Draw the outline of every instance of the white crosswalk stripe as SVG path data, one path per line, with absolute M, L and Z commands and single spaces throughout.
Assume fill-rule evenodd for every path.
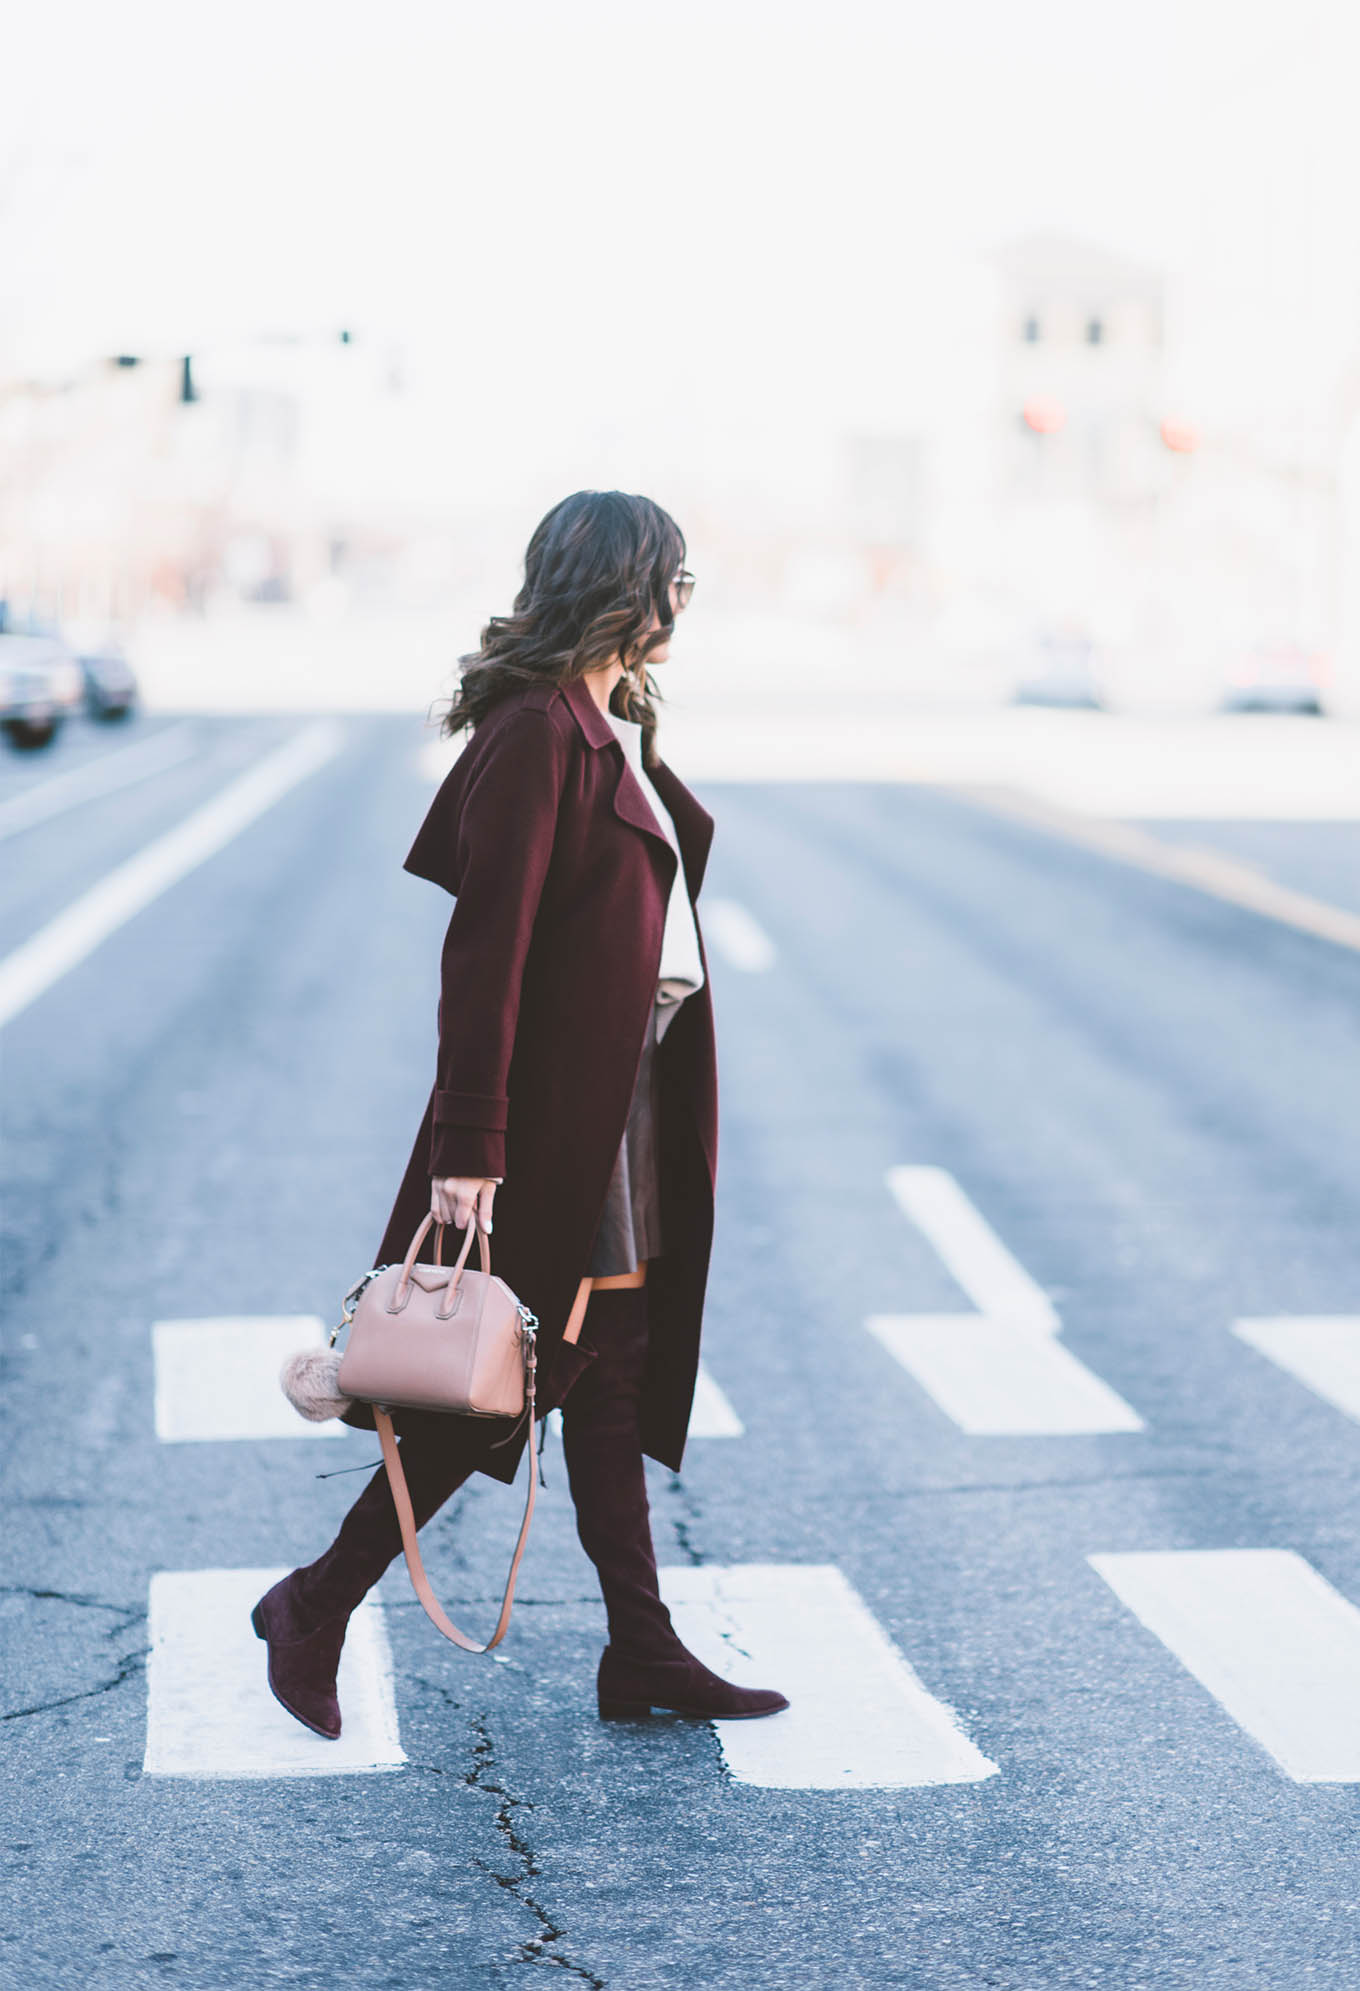
M 1360 1421 L 1360 1316 L 1286 1316 L 1238 1320 L 1234 1325 L 1235 1335 L 1350 1417 Z
M 406 1759 L 400 1745 L 390 1659 L 380 1601 L 370 1596 L 350 1621 L 339 1676 L 344 1731 L 336 1743 L 313 1735 L 277 1704 L 268 1689 L 266 1652 L 249 1623 L 252 1605 L 284 1570 L 213 1570 L 162 1572 L 151 1579 L 146 1775 L 207 1779 L 338 1775 L 400 1768 Z M 249 1316 L 166 1320 L 153 1323 L 155 1429 L 162 1443 L 349 1437 L 348 1428 L 335 1420 L 313 1425 L 296 1414 L 279 1387 L 278 1371 L 287 1354 L 324 1342 L 325 1324 L 316 1316 Z
M 745 1428 L 725 1393 L 701 1363 L 698 1371 L 688 1433 L 690 1439 L 723 1439 L 743 1436 Z M 551 1430 L 560 1437 L 562 1425 L 561 1409 L 553 1409 L 545 1420 Z
M 336 1419 L 314 1424 L 298 1416 L 279 1387 L 279 1369 L 289 1354 L 325 1343 L 325 1323 L 317 1316 L 240 1316 L 167 1320 L 154 1323 L 152 1331 L 155 1368 L 155 1423 L 158 1439 L 170 1443 L 277 1438 L 345 1438 L 350 1429 Z M 744 1436 L 744 1426 L 726 1394 L 702 1363 L 698 1372 L 688 1435 L 700 1439 L 723 1439 Z M 560 1414 L 548 1414 L 560 1430 Z
M 1360 1783 L 1360 1612 L 1299 1555 L 1279 1548 L 1098 1554 L 1088 1560 L 1127 1606 L 1295 1782 Z
M 314 1424 L 300 1417 L 284 1395 L 279 1385 L 279 1370 L 287 1355 L 324 1342 L 326 1325 L 316 1316 L 254 1316 L 156 1321 L 152 1329 L 155 1366 L 155 1425 L 158 1438 L 167 1443 L 284 1438 L 347 1438 L 349 1428 L 337 1420 Z
M 974 1316 L 876 1315 L 867 1318 L 866 1327 L 963 1431 L 973 1435 L 1072 1435 L 1097 1432 L 1133 1432 L 1143 1429 L 1142 1421 L 1124 1400 L 1054 1338 L 1038 1331 Z
M 702 1363 L 698 1371 L 689 1427 L 689 1437 L 708 1439 L 733 1438 L 743 1436 L 745 1428 L 725 1393 Z
M 773 942 L 746 907 L 731 899 L 715 898 L 708 902 L 704 912 L 705 934 L 717 947 L 727 963 L 743 972 L 752 973 L 768 972 L 775 965 L 776 951 Z
M 219 1569 L 159 1573 L 151 1579 L 147 1734 L 144 1770 L 146 1775 L 206 1779 L 249 1779 L 348 1774 L 399 1769 L 406 1759 L 399 1740 L 390 1655 L 380 1606 L 370 1598 L 351 1618 L 338 1675 L 344 1732 L 331 1742 L 305 1729 L 274 1700 L 267 1686 L 265 1648 L 252 1631 L 249 1614 L 257 1599 L 286 1572 L 278 1569 Z
M 980 1781 L 998 1769 L 974 1746 L 948 1707 L 930 1694 L 839 1569 L 818 1564 L 667 1568 L 661 1572 L 663 1593 L 683 1641 L 716 1672 L 744 1684 L 774 1687 L 788 1695 L 790 1708 L 764 1720 L 716 1722 L 726 1766 L 736 1781 L 765 1788 L 823 1790 L 904 1788 Z
M 903 1212 L 917 1225 L 979 1311 L 977 1315 L 873 1314 L 864 1325 L 962 1430 L 974 1435 L 1054 1436 L 1138 1432 L 1145 1427 L 1137 1412 L 1057 1340 L 1061 1323 L 1051 1301 L 976 1210 L 952 1176 L 938 1167 L 898 1166 L 887 1171 L 887 1185 Z
M 929 1241 L 940 1258 L 980 1313 L 994 1321 L 1034 1328 L 1055 1335 L 1059 1330 L 1058 1315 L 1047 1295 L 1017 1261 L 948 1172 L 940 1167 L 902 1165 L 888 1169 L 887 1185 L 903 1211 Z

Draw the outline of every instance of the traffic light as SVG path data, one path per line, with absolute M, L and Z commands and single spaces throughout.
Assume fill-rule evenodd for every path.
M 1163 444 L 1177 454 L 1191 454 L 1198 448 L 1201 437 L 1199 429 L 1195 424 L 1178 417 L 1166 417 L 1160 422 L 1159 433 Z
M 1055 434 L 1065 426 L 1067 418 L 1065 407 L 1056 398 L 1048 396 L 1034 396 L 1027 400 L 1022 407 L 1022 417 L 1025 424 L 1033 433 L 1041 435 Z

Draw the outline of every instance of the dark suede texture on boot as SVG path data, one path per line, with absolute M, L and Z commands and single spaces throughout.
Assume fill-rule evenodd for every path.
M 267 1642 L 269 1683 L 275 1698 L 305 1725 L 332 1740 L 342 1732 L 336 1678 L 349 1618 L 401 1551 L 400 1530 L 385 1467 L 380 1467 L 349 1510 L 333 1543 L 313 1564 L 297 1569 L 266 1593 L 251 1615 L 255 1630 Z M 424 1525 L 470 1475 L 478 1452 L 478 1439 L 451 1418 L 442 1443 L 423 1434 L 418 1442 L 403 1438 L 399 1446 L 418 1528 Z
M 633 1657 L 671 1658 L 683 1652 L 658 1589 L 639 1421 L 648 1342 L 647 1289 L 643 1287 L 594 1290 L 587 1304 L 580 1340 L 595 1351 L 596 1359 L 576 1381 L 563 1407 L 564 1450 L 579 1539 L 597 1572 L 607 1612 L 610 1644 Z
M 750 1718 L 779 1711 L 789 1704 L 782 1693 L 734 1686 L 709 1670 L 681 1643 L 660 1595 L 638 1419 L 648 1341 L 647 1286 L 595 1291 L 588 1302 L 581 1338 L 596 1350 L 596 1363 L 575 1384 L 563 1410 L 564 1448 L 580 1540 L 595 1566 L 606 1606 L 609 1636 L 597 1679 L 597 1701 L 602 1719 L 646 1717 L 653 1706 L 700 1717 Z
M 400 1529 L 385 1466 L 379 1468 L 348 1512 L 333 1543 L 316 1562 L 298 1571 L 301 1609 L 316 1622 L 341 1614 L 348 1617 L 402 1551 Z M 474 1446 L 469 1443 L 465 1425 L 451 1416 L 443 1444 L 422 1435 L 420 1441 L 399 1440 L 399 1450 L 418 1529 L 423 1527 L 469 1477 L 475 1465 Z
M 330 1740 L 341 1734 L 341 1714 L 336 1691 L 336 1678 L 348 1620 L 347 1614 L 313 1627 L 299 1608 L 297 1571 L 292 1573 L 266 1592 L 252 1611 L 252 1624 L 258 1636 L 266 1642 L 268 1684 L 277 1701 L 302 1724 Z

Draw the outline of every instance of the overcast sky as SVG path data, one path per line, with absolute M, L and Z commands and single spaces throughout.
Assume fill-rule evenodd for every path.
M 1031 227 L 1063 227 L 1178 270 L 1202 258 L 1204 240 L 1237 230 L 1239 264 L 1268 222 L 1287 261 L 1295 225 L 1313 228 L 1312 264 L 1354 264 L 1353 178 L 1338 176 L 1355 119 L 1354 9 L 1312 0 L 931 0 L 929 5 L 701 0 L 682 8 L 634 0 L 437 0 L 234 0 L 229 7 L 170 0 L 44 0 L 6 22 L 0 161 L 0 354 L 52 369 L 91 352 L 190 349 L 234 334 L 353 325 L 371 338 L 400 337 L 424 380 L 444 378 L 495 427 L 520 421 L 567 441 L 582 423 L 703 435 L 714 423 L 909 424 L 959 377 L 959 358 L 982 321 L 977 269 L 991 244 Z

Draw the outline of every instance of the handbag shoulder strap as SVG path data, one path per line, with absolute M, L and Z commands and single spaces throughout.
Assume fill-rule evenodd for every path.
M 431 1586 L 421 1558 L 413 1509 L 389 1411 L 374 1405 L 374 1415 L 400 1528 L 404 1553 L 413 1588 L 429 1618 L 446 1638 L 469 1653 L 487 1653 L 501 1642 L 509 1627 L 518 1572 L 527 1542 L 535 1505 L 537 1476 L 534 1468 L 535 1414 L 535 1380 L 533 1360 L 526 1363 L 526 1405 L 529 1427 L 529 1462 L 528 1491 L 518 1538 L 513 1552 L 497 1624 L 487 1643 L 479 1644 L 462 1632 L 445 1613 Z

